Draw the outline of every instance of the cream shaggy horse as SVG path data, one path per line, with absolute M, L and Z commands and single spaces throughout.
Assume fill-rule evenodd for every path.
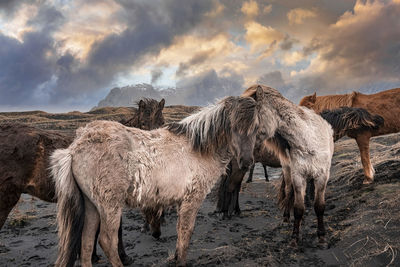
M 95 121 L 77 131 L 77 137 L 67 149 L 56 150 L 51 159 L 52 173 L 56 184 L 58 203 L 59 250 L 56 266 L 72 266 L 81 247 L 81 266 L 91 266 L 90 256 L 93 249 L 93 242 L 98 225 L 100 224 L 99 243 L 113 266 L 122 266 L 118 253 L 118 229 L 123 206 L 158 209 L 162 211 L 166 206 L 177 205 L 178 210 L 177 233 L 177 240 L 175 258 L 177 265 L 186 265 L 186 256 L 197 213 L 205 197 L 219 177 L 225 173 L 227 164 L 234 157 L 241 168 L 246 168 L 253 164 L 253 152 L 259 121 L 258 112 L 261 107 L 251 97 L 227 97 L 215 105 L 209 106 L 179 122 L 171 124 L 165 128 L 148 131 L 126 127 L 118 123 L 106 121 Z M 264 94 L 260 88 L 256 93 L 261 100 Z
M 260 106 L 260 125 L 257 138 L 264 139 L 264 144 L 269 148 L 274 151 L 280 160 L 285 181 L 285 194 L 289 195 L 294 193 L 294 202 L 293 206 L 294 214 L 294 226 L 292 234 L 292 245 L 297 245 L 299 237 L 299 227 L 305 210 L 304 201 L 307 180 L 312 180 L 315 186 L 314 209 L 316 213 L 318 221 L 318 228 L 317 233 L 319 238 L 319 242 L 326 245 L 323 217 L 325 208 L 325 191 L 330 172 L 331 160 L 334 148 L 333 143 L 333 132 L 331 127 L 327 121 L 313 111 L 307 108 L 298 106 L 294 104 L 285 98 L 275 89 L 261 85 L 254 85 L 247 89 L 241 96 L 254 98 Z M 286 210 L 285 214 L 287 221 L 289 218 L 289 210 Z M 261 89 L 263 90 L 263 96 L 259 97 L 260 93 L 256 93 Z

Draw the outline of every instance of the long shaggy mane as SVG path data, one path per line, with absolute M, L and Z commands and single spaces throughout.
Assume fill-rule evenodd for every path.
M 223 99 L 215 105 L 211 105 L 203 108 L 198 112 L 186 118 L 179 122 L 167 125 L 167 129 L 173 133 L 179 135 L 183 135 L 188 138 L 194 150 L 204 154 L 208 154 L 214 152 L 216 147 L 228 144 L 233 129 L 241 134 L 249 134 L 255 131 L 258 126 L 258 115 L 256 107 L 256 103 L 252 98 L 244 97 L 228 97 Z
M 376 130 L 384 124 L 384 119 L 378 115 L 374 115 L 370 113 L 366 110 L 362 108 L 341 107 L 333 110 L 323 110 L 320 114 L 324 119 L 330 123 L 334 131 L 335 139 L 337 139 L 345 135 L 350 131 L 355 131 Z

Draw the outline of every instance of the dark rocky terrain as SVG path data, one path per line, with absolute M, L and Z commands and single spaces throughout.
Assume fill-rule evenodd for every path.
M 344 138 L 336 143 L 329 184 L 326 194 L 327 204 L 325 221 L 328 232 L 329 248 L 324 250 L 318 248 L 316 234 L 316 218 L 312 208 L 308 208 L 302 228 L 302 241 L 297 249 L 290 247 L 289 243 L 292 224 L 282 224 L 282 213 L 278 210 L 275 187 L 277 187 L 280 169 L 269 169 L 272 181 L 268 183 L 264 181 L 261 165 L 256 167 L 254 183 L 243 184 L 240 198 L 242 214 L 229 220 L 221 220 L 221 216 L 214 214 L 215 204 L 209 197 L 204 203 L 197 217 L 196 226 L 188 254 L 188 263 L 194 266 L 362 266 L 400 266 L 400 133 L 372 138 L 371 147 L 372 162 L 376 170 L 375 183 L 367 186 L 362 185 L 363 175 L 360 158 L 355 141 Z M 44 202 L 25 195 L 0 232 L 0 266 L 51 266 L 56 259 L 57 239 L 55 217 L 56 209 L 54 204 Z M 133 266 L 167 266 L 167 258 L 174 253 L 176 238 L 176 214 L 173 209 L 167 215 L 161 238 L 157 241 L 148 234 L 139 232 L 143 221 L 140 211 L 127 209 L 124 213 L 124 240 L 128 254 L 136 259 Z M 102 108 L 87 113 L 73 112 L 62 114 L 52 114 L 39 111 L 15 113 L 0 113 L 0 121 L 19 121 L 47 129 L 73 132 L 77 127 L 95 119 L 122 120 L 131 116 L 134 108 Z M 196 108 L 181 106 L 171 106 L 164 109 L 166 121 L 178 120 Z M 102 260 L 94 266 L 110 266 L 102 253 Z

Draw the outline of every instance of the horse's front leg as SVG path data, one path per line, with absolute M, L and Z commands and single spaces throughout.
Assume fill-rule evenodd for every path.
M 187 251 L 189 244 L 194 228 L 196 217 L 202 203 L 206 195 L 202 194 L 197 196 L 187 196 L 184 200 L 179 207 L 178 213 L 177 230 L 177 239 L 175 257 L 177 267 L 178 266 L 186 266 Z
M 252 182 L 254 169 L 255 167 L 255 162 L 250 168 L 248 179 L 247 179 L 246 183 L 248 183 Z
M 3 184 L 0 189 L 0 229 L 1 229 L 5 222 L 9 214 L 14 207 L 18 202 L 19 199 L 21 195 L 21 193 L 17 186 L 11 185 Z
M 357 135 L 356 137 L 356 141 L 358 145 L 360 151 L 362 164 L 363 166 L 365 177 L 363 184 L 370 184 L 373 182 L 374 178 L 374 174 L 375 172 L 370 160 L 370 156 L 369 143 L 371 135 L 371 133 L 369 132 L 364 132 L 362 133 Z

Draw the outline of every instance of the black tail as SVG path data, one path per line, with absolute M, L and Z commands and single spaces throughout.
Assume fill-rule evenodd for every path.
M 320 114 L 324 119 L 330 123 L 334 131 L 335 141 L 339 139 L 350 132 L 361 131 L 377 130 L 384 124 L 384 120 L 381 116 L 372 114 L 366 110 L 362 108 L 346 107 L 342 107 L 337 109 L 331 110 L 323 110 Z

